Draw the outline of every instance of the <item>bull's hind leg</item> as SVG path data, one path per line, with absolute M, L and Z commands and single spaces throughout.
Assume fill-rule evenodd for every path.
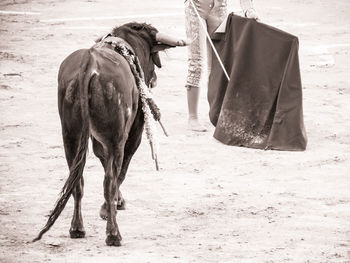
M 118 187 L 116 194 L 115 199 L 117 210 L 125 210 L 126 202 L 121 193 L 120 187 L 124 180 L 131 160 L 133 156 L 138 148 L 141 142 L 143 129 L 143 116 L 142 111 L 139 111 L 136 117 L 132 127 L 129 133 L 129 135 L 124 148 L 124 154 L 122 166 L 120 174 L 118 177 L 117 185 Z M 106 161 L 103 152 L 103 147 L 97 140 L 93 139 L 93 149 L 95 154 L 100 160 L 105 169 Z M 107 217 L 106 203 L 104 203 L 100 209 L 100 217 L 106 221 L 108 216 Z
M 98 142 L 95 138 L 92 137 L 93 150 L 95 155 L 100 159 L 101 163 L 104 168 L 104 169 L 106 173 L 106 167 L 107 163 L 102 144 Z M 115 203 L 117 211 L 118 210 L 124 210 L 125 208 L 125 201 L 122 196 L 120 191 L 118 190 L 117 190 L 115 198 Z M 106 201 L 101 206 L 99 214 L 102 219 L 107 220 L 108 216 L 107 215 Z M 124 166 L 124 162 L 123 160 L 122 172 Z M 124 155 L 124 159 L 125 161 L 125 153 Z M 119 178 L 118 181 L 119 183 Z
M 123 160 L 121 170 L 117 180 L 117 189 L 115 197 L 115 203 L 117 210 L 125 210 L 126 204 L 126 202 L 122 195 L 120 188 L 120 187 L 123 182 L 125 178 L 128 167 L 133 156 L 140 144 L 142 137 L 142 127 L 134 134 L 130 133 L 130 135 L 126 143 L 125 147 Z M 107 215 L 106 204 L 105 202 L 101 207 L 100 212 L 100 217 L 105 220 L 107 219 Z M 102 159 L 101 162 L 103 163 Z
M 84 182 L 82 177 L 78 184 L 73 191 L 74 203 L 74 208 L 73 217 L 71 222 L 70 235 L 71 238 L 81 238 L 85 237 L 85 229 L 84 229 L 82 216 L 81 209 L 81 200 L 83 196 L 83 192 Z
M 71 222 L 70 235 L 71 238 L 83 238 L 85 235 L 85 230 L 83 224 L 81 209 L 81 200 L 83 196 L 83 188 L 84 184 L 83 177 L 81 177 L 80 181 L 74 189 L 72 193 L 74 198 L 74 208 L 73 217 Z M 72 168 L 74 158 L 77 152 L 79 145 L 79 141 L 81 133 L 77 130 L 73 130 L 67 131 L 66 127 L 63 127 L 63 131 L 64 136 L 63 137 L 66 156 L 67 162 L 70 169 Z M 85 156 L 82 164 L 85 165 Z
M 120 246 L 122 237 L 121 237 L 116 219 L 117 210 L 115 204 L 115 194 L 118 188 L 117 183 L 117 179 L 119 175 L 121 168 L 123 156 L 124 147 L 119 146 L 117 150 L 113 154 L 109 155 L 107 163 L 105 176 L 104 181 L 104 194 L 106 206 L 107 213 L 106 240 L 106 244 L 110 246 Z
M 94 154 L 98 157 L 104 169 L 104 170 L 106 174 L 106 171 L 107 161 L 105 156 L 104 149 L 101 143 L 96 140 L 95 138 L 91 137 L 92 141 L 93 149 Z M 107 213 L 106 202 L 104 202 L 101 206 L 99 214 L 100 216 L 103 220 L 107 220 Z M 116 196 L 116 199 L 118 199 L 118 196 Z

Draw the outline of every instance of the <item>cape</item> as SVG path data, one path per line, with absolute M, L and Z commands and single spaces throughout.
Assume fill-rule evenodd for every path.
M 253 148 L 298 151 L 305 150 L 307 143 L 307 138 L 303 119 L 302 96 L 302 88 L 299 63 L 298 50 L 299 43 L 297 37 L 270 26 L 258 22 L 254 20 L 241 17 L 232 13 L 228 16 L 225 33 L 213 33 L 212 39 L 218 53 L 230 77 L 230 81 L 228 81 L 215 55 L 213 54 L 208 86 L 209 115 L 211 123 L 215 126 L 214 138 L 227 145 L 243 146 Z

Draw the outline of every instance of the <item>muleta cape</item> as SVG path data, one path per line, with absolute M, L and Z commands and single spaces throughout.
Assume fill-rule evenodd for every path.
M 300 73 L 298 53 L 298 38 L 280 30 L 253 20 L 237 16 L 232 13 L 228 16 L 225 33 L 214 33 L 212 39 L 220 57 L 230 77 L 229 83 L 217 59 L 213 54 L 211 71 L 208 88 L 208 99 L 210 107 L 209 116 L 211 121 L 215 128 L 214 137 L 224 144 L 263 149 L 288 150 L 294 151 L 305 150 L 307 142 L 307 138 L 304 125 L 302 102 L 302 87 Z

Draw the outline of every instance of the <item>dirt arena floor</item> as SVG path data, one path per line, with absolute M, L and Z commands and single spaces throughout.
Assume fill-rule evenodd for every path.
M 341 263 L 350 262 L 350 78 L 350 0 L 308 0 L 256 0 L 256 6 L 263 22 L 299 36 L 300 43 L 300 58 L 303 87 L 305 123 L 309 140 L 307 150 L 303 152 L 266 151 L 222 145 L 212 137 L 213 129 L 209 123 L 206 90 L 202 90 L 200 105 L 201 119 L 210 130 L 204 134 L 187 131 L 186 93 L 184 89 L 187 53 L 186 48 L 173 49 L 161 55 L 163 66 L 158 72 L 158 86 L 155 91 L 155 97 L 162 111 L 163 121 L 171 137 L 160 136 L 160 171 L 156 172 L 145 137 L 133 159 L 126 179 L 121 189 L 127 202 L 127 210 L 119 212 L 117 218 L 123 238 L 121 247 L 106 247 L 105 242 L 105 222 L 97 215 L 103 200 L 103 168 L 90 151 L 85 170 L 85 195 L 83 199 L 83 210 L 86 238 L 75 240 L 69 238 L 69 230 L 72 213 L 72 199 L 49 232 L 37 243 L 30 242 L 44 225 L 68 174 L 61 136 L 61 130 L 57 107 L 57 73 L 61 61 L 74 50 L 91 46 L 94 39 L 118 25 L 132 21 L 151 23 L 161 31 L 181 36 L 185 36 L 183 6 L 183 1 L 165 0 L 146 1 L 126 0 L 0 0 L 0 261 L 8 263 L 17 262 L 231 262 L 272 263 L 276 262 Z M 231 3 L 230 10 L 239 11 L 238 0 Z

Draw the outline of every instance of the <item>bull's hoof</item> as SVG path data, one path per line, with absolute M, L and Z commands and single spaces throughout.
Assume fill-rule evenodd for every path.
M 106 239 L 106 244 L 109 246 L 121 246 L 121 239 L 118 235 L 116 236 L 112 235 L 108 235 Z
M 106 205 L 105 203 L 101 206 L 99 214 L 101 218 L 101 219 L 106 220 L 108 219 L 107 208 L 106 210 Z M 126 203 L 124 199 L 123 199 L 116 205 L 116 209 L 119 210 L 125 210 L 126 208 Z
M 118 202 L 117 206 L 117 210 L 125 210 L 126 208 L 126 203 L 124 199 L 123 198 L 119 201 L 121 202 Z
M 83 230 L 70 230 L 70 237 L 73 239 L 80 238 L 84 238 L 85 236 L 85 231 Z
M 107 212 L 105 204 L 101 206 L 99 216 L 100 214 L 100 216 L 103 220 L 107 220 L 108 218 Z

